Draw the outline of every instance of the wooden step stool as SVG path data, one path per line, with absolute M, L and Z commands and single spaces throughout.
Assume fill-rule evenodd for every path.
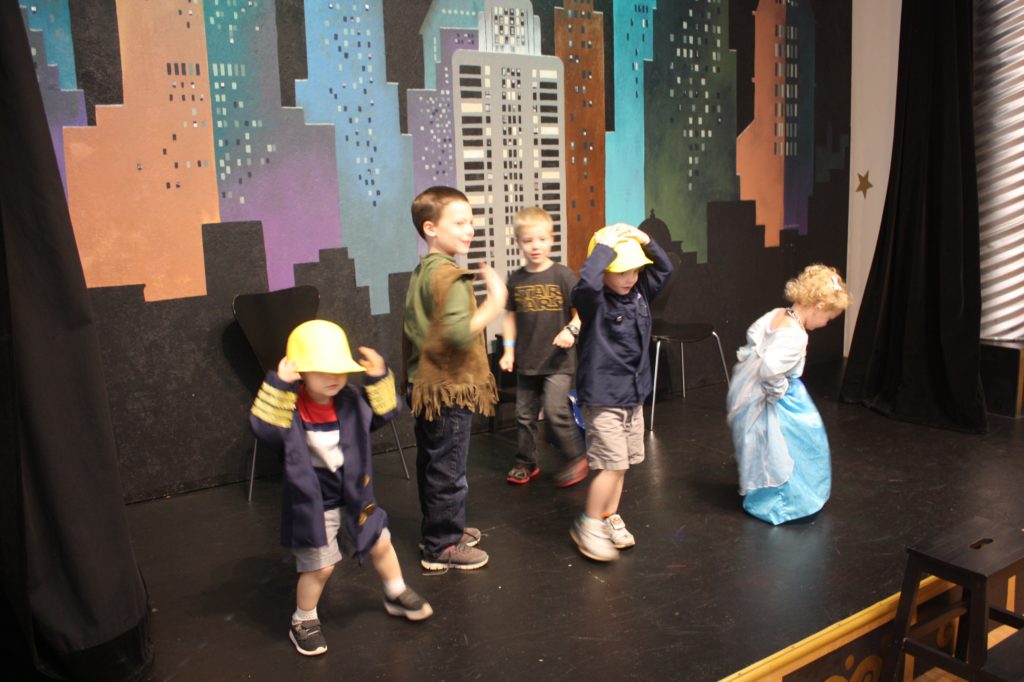
M 1015 574 L 1024 580 L 1024 531 L 981 518 L 972 517 L 932 539 L 906 548 L 908 555 L 901 593 L 881 677 L 884 682 L 896 681 L 906 653 L 915 657 L 915 668 L 920 671 L 935 667 L 973 682 L 1003 682 L 1024 680 L 1024 617 L 988 602 L 988 587 Z M 963 588 L 963 598 L 926 622 L 910 626 L 910 618 L 920 581 L 928 573 Z M 919 637 L 936 629 L 951 617 L 959 619 L 953 656 L 921 641 Z M 1013 627 L 1018 631 L 990 649 L 986 646 L 990 620 Z

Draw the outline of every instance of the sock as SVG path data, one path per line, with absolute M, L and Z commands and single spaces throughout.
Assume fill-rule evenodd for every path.
M 317 610 L 314 606 L 313 610 L 307 611 L 297 607 L 292 617 L 292 623 L 294 624 L 303 621 L 318 619 Z
M 581 514 L 581 520 L 583 524 L 591 528 L 596 529 L 602 528 L 605 525 L 602 520 L 600 520 L 589 517 L 585 514 Z
M 383 587 L 385 595 L 390 599 L 394 599 L 404 592 L 406 588 L 403 578 L 399 577 L 398 579 L 383 582 Z

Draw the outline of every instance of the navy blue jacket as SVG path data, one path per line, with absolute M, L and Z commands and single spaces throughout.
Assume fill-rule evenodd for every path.
M 580 279 L 572 293 L 572 302 L 582 320 L 577 347 L 578 365 L 576 383 L 579 402 L 584 405 L 626 407 L 641 405 L 652 390 L 649 352 L 652 324 L 649 303 L 663 287 L 671 274 L 673 267 L 666 253 L 652 240 L 642 248 L 653 263 L 641 269 L 637 283 L 626 296 L 620 296 L 604 286 L 604 270 L 615 260 L 616 252 L 609 246 L 597 244 L 581 269 Z
M 288 547 L 319 547 L 327 544 L 324 516 L 325 511 L 319 478 L 313 466 L 304 428 L 296 406 L 300 382 L 285 382 L 273 371 L 269 371 L 250 411 L 250 425 L 257 438 L 284 450 L 283 472 L 281 543 Z M 334 399 L 334 407 L 339 420 L 340 446 L 344 456 L 344 464 L 336 473 L 341 477 L 344 494 L 342 517 L 345 528 L 354 542 L 356 557 L 361 561 L 376 542 L 387 523 L 387 514 L 376 505 L 373 489 L 373 472 L 370 433 L 397 416 L 398 404 L 393 374 L 389 372 L 380 378 L 367 377 L 364 388 L 348 384 Z

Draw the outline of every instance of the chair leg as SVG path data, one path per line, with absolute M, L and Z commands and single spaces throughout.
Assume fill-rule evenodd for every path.
M 728 368 L 726 362 L 724 358 L 724 354 L 721 343 L 719 337 L 715 331 L 712 331 L 712 335 L 713 335 L 716 341 L 720 355 L 727 384 L 727 386 L 731 385 L 730 377 Z
M 406 479 L 409 480 L 410 476 L 406 463 L 404 452 L 394 420 L 392 420 L 391 423 L 397 446 L 399 450 L 401 460 Z
M 254 481 L 254 476 L 256 461 L 256 457 L 258 445 L 258 439 L 254 439 L 254 443 L 251 460 L 249 476 L 248 494 L 247 499 L 249 503 L 251 503 Z
M 656 350 L 654 370 L 651 407 L 649 430 L 653 432 L 654 428 L 654 423 L 656 400 L 656 394 L 658 378 L 658 374 L 660 355 L 660 349 L 662 341 L 659 337 L 656 343 Z
M 685 364 L 684 353 L 684 347 L 685 343 L 682 341 L 680 341 L 681 372 L 682 388 L 682 395 L 685 400 L 686 394 Z

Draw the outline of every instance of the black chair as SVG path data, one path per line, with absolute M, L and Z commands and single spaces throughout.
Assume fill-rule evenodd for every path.
M 320 297 L 316 287 L 309 285 L 300 285 L 276 291 L 237 295 L 233 300 L 232 307 L 235 318 L 252 349 L 263 372 L 276 369 L 280 360 L 285 354 L 288 336 L 293 329 L 303 322 L 316 318 Z M 250 502 L 252 496 L 258 440 L 254 440 L 249 475 L 248 498 Z M 396 425 L 391 422 L 406 478 L 410 479 Z
M 726 384 L 730 379 L 720 339 L 713 324 L 708 323 L 676 322 L 671 320 L 668 308 L 679 279 L 681 260 L 678 255 L 670 252 L 669 256 L 673 263 L 673 273 L 660 294 L 652 301 L 652 341 L 655 345 L 654 369 L 650 416 L 648 429 L 654 431 L 654 423 L 661 347 L 663 343 L 678 343 L 680 347 L 681 381 L 683 398 L 686 394 L 685 355 L 685 345 L 702 341 L 709 338 L 714 338 L 721 358 Z

